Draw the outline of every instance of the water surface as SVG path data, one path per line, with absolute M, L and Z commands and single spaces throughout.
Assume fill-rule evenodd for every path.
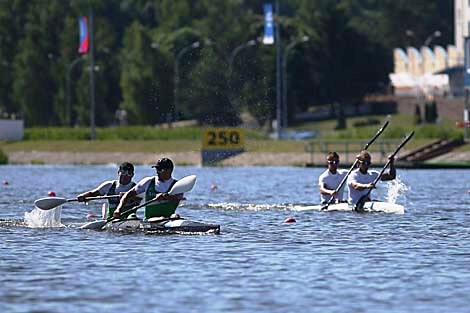
M 0 186 L 0 249 L 0 311 L 9 312 L 269 312 L 468 312 L 470 288 L 470 170 L 398 170 L 399 183 L 382 183 L 373 196 L 379 199 L 392 198 L 406 207 L 405 214 L 359 214 L 347 212 L 291 211 L 293 205 L 318 203 L 317 178 L 324 169 L 287 167 L 244 167 L 222 168 L 176 167 L 174 174 L 176 178 L 192 174 L 198 175 L 198 182 L 179 212 L 185 218 L 221 224 L 221 235 L 163 235 L 121 234 L 80 230 L 76 227 L 86 222 L 86 214 L 100 215 L 101 203 L 92 201 L 87 205 L 70 202 L 61 207 L 61 222 L 65 227 L 26 227 L 24 220 L 25 213 L 34 212 L 34 200 L 46 196 L 51 189 L 59 196 L 70 198 L 116 176 L 116 165 L 98 166 L 1 166 L 1 180 L 10 184 Z M 137 166 L 136 180 L 154 173 L 150 167 Z M 282 223 L 289 216 L 295 217 L 296 223 Z

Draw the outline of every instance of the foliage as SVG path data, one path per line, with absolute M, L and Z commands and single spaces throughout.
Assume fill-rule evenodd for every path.
M 93 14 L 94 29 L 96 122 L 99 127 L 116 124 L 116 110 L 127 110 L 130 125 L 150 125 L 166 121 L 170 113 L 189 119 L 197 118 L 201 124 L 236 124 L 241 111 L 249 111 L 261 125 L 269 124 L 275 115 L 276 91 L 276 46 L 258 44 L 240 51 L 232 61 L 230 57 L 236 47 L 263 35 L 263 3 L 253 0 L 201 1 L 181 0 L 140 1 L 124 0 L 54 1 L 32 0 L 0 1 L 0 113 L 22 115 L 27 126 L 65 126 L 70 124 L 83 127 L 90 125 L 90 58 L 69 68 L 77 58 L 78 17 Z M 310 40 L 296 45 L 286 56 L 288 118 L 314 105 L 338 102 L 341 106 L 358 103 L 367 93 L 380 91 L 388 82 L 387 76 L 392 67 L 391 49 L 397 46 L 420 45 L 437 29 L 443 34 L 431 42 L 445 46 L 452 42 L 453 1 L 401 0 L 280 0 L 281 48 L 285 54 L 288 45 L 305 36 Z M 175 89 L 175 56 L 186 47 L 198 41 L 200 46 L 180 58 L 178 93 Z M 66 104 L 67 95 L 71 101 L 71 122 Z M 70 77 L 71 89 L 68 95 L 66 77 Z M 233 60 L 233 72 L 228 72 Z
M 130 141 L 147 140 L 201 140 L 202 128 L 196 127 L 162 128 L 147 126 L 128 126 L 126 127 L 96 128 L 96 134 L 97 140 L 126 140 Z M 46 128 L 39 127 L 35 128 L 25 128 L 23 139 L 28 141 L 49 140 L 88 140 L 90 137 L 90 128 L 48 127 Z M 266 135 L 262 132 L 250 130 L 245 130 L 245 137 L 253 139 L 266 139 Z
M 428 123 L 435 123 L 437 120 L 438 116 L 437 109 L 437 105 L 435 101 L 427 101 L 425 104 L 425 122 Z
M 0 149 L 0 164 L 8 164 L 8 156 L 3 152 L 4 151 Z
M 420 106 L 417 103 L 415 106 L 414 123 L 416 125 L 418 125 L 422 123 L 422 119 Z

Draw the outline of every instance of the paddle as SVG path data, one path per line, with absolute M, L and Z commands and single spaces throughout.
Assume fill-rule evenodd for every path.
M 367 150 L 370 145 L 376 140 L 389 124 L 389 123 L 388 119 L 377 132 L 369 141 L 363 148 L 362 150 Z M 356 159 L 345 176 L 342 180 L 338 187 L 334 191 L 337 192 L 342 188 L 348 177 L 353 170 L 356 166 L 358 159 Z M 329 205 L 331 205 L 334 200 L 333 196 L 332 195 L 326 205 L 321 208 L 321 210 L 325 210 L 327 209 Z
M 191 175 L 183 178 L 179 180 L 173 185 L 168 194 L 173 195 L 181 194 L 182 193 L 189 192 L 195 186 L 197 175 Z M 90 222 L 80 227 L 80 228 L 85 229 L 100 229 L 108 223 L 114 220 L 119 220 L 119 218 L 110 217 L 106 220 L 102 220 Z M 121 213 L 121 215 L 125 215 L 132 212 L 136 212 L 139 209 L 157 200 L 154 198 Z
M 58 197 L 46 197 L 48 198 L 43 198 L 35 200 L 34 205 L 35 203 L 35 206 L 43 210 L 49 210 L 54 208 L 67 202 L 72 202 L 77 201 L 79 200 L 75 198 L 73 199 L 69 199 Z M 113 198 L 117 198 L 120 196 L 118 195 L 111 195 L 107 196 L 101 196 L 91 197 L 85 198 L 85 202 L 87 202 L 91 200 L 106 199 Z
M 374 185 L 378 182 L 388 166 L 392 160 L 395 156 L 406 143 L 413 137 L 414 133 L 414 131 L 412 131 L 400 144 L 396 149 L 390 156 L 388 160 L 377 177 L 373 182 Z M 368 198 L 372 190 L 373 189 L 369 189 L 366 194 L 359 199 L 354 208 L 355 211 L 359 211 L 363 209 L 364 204 Z

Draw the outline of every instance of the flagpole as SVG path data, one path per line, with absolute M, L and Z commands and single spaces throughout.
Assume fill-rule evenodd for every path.
M 94 43 L 93 20 L 93 10 L 90 4 L 89 9 L 89 31 L 90 63 L 90 117 L 91 135 L 90 139 L 94 141 L 96 136 L 95 131 L 95 92 L 94 69 Z

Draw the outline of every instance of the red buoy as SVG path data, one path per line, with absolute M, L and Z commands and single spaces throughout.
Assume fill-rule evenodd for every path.
M 296 219 L 293 217 L 287 217 L 284 221 L 284 223 L 291 223 L 296 222 Z
M 53 197 L 57 196 L 56 195 L 54 191 L 49 191 L 48 194 L 48 196 Z
M 88 214 L 87 214 L 86 218 L 89 219 L 96 217 L 93 215 L 95 214 L 90 213 Z
M 215 190 L 218 189 L 217 185 L 213 184 L 211 186 L 211 190 Z

